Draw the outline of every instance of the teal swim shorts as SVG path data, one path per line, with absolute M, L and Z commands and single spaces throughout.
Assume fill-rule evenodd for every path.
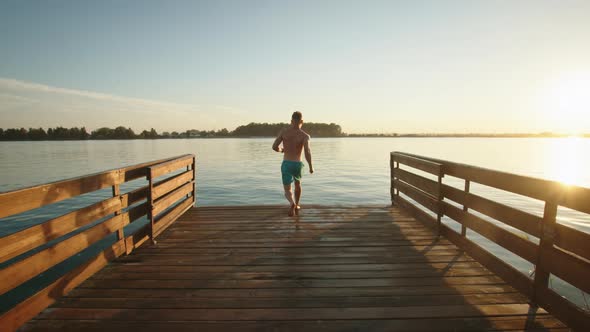
M 300 161 L 295 161 L 283 160 L 281 167 L 282 179 L 283 185 L 290 185 L 294 181 L 300 181 L 302 176 L 302 170 L 304 166 L 304 163 Z

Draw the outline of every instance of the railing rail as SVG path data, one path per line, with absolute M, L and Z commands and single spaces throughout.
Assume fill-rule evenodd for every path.
M 585 213 L 590 213 L 590 189 L 573 186 L 566 186 L 558 182 L 529 177 L 400 152 L 392 152 L 390 161 L 391 173 L 391 204 L 399 204 L 411 210 L 418 218 L 431 223 L 439 232 L 527 296 L 535 303 L 543 307 L 573 328 L 582 330 L 590 325 L 590 314 L 549 288 L 549 275 L 555 275 L 581 291 L 590 293 L 590 234 L 586 233 L 556 222 L 558 205 Z M 540 216 L 514 208 L 470 192 L 471 183 L 476 183 L 544 201 L 544 214 Z M 466 235 L 467 228 L 535 265 L 534 280 L 522 273 L 506 262 L 472 241 Z M 471 210 L 477 212 L 539 239 L 538 243 L 476 215 Z M 450 176 L 464 180 L 464 190 L 442 183 L 443 176 Z M 440 222 L 443 215 L 461 224 L 461 233 Z M 429 173 L 435 175 L 437 180 L 428 178 Z M 426 211 L 434 213 L 436 217 Z M 409 198 L 418 204 L 412 203 Z
M 0 218 L 12 216 L 84 194 L 111 187 L 114 196 L 0 238 L 0 263 L 3 267 L 0 271 L 0 296 L 17 288 L 35 277 L 74 256 L 112 234 L 116 234 L 116 240 L 80 265 L 60 276 L 53 282 L 0 315 L 0 330 L 15 330 L 49 305 L 98 271 L 110 261 L 124 254 L 128 254 L 147 240 L 154 239 L 195 203 L 195 155 L 182 155 L 51 183 L 0 193 Z M 126 193 L 121 193 L 120 184 L 141 178 L 147 179 L 148 184 Z M 125 226 L 147 215 L 149 222 L 132 233 L 125 234 Z M 170 174 L 182 168 L 187 168 L 178 174 Z

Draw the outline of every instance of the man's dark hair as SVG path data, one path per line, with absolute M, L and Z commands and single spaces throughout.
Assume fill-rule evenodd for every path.
M 302 117 L 302 113 L 298 111 L 295 111 L 292 115 L 292 120 L 294 120 L 298 122 L 301 121 Z

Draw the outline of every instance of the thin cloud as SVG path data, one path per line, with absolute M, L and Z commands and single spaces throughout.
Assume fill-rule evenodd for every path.
M 57 94 L 89 98 L 104 101 L 138 105 L 139 106 L 154 107 L 171 107 L 177 109 L 189 109 L 196 108 L 195 105 L 166 102 L 144 99 L 120 96 L 95 92 L 83 90 L 79 90 L 64 88 L 50 86 L 42 84 L 22 81 L 6 78 L 0 78 L 0 89 L 4 88 L 12 90 L 21 90 L 32 92 L 50 93 Z
M 147 128 L 151 127 L 169 130 L 187 129 L 187 125 L 192 128 L 209 129 L 219 127 L 218 119 L 230 116 L 234 118 L 246 112 L 237 108 L 221 105 L 204 106 L 120 96 L 90 91 L 64 88 L 0 77 L 0 113 L 2 126 L 34 126 L 75 125 L 83 124 L 89 127 L 93 127 L 109 125 L 122 125 Z

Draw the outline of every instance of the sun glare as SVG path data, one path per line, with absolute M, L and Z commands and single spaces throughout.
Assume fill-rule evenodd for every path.
M 546 102 L 544 106 L 549 128 L 553 131 L 574 136 L 590 132 L 590 72 L 579 73 L 566 76 L 552 84 L 548 92 Z
M 550 156 L 550 168 L 549 166 L 550 177 L 557 181 L 561 182 L 567 185 L 579 185 L 580 180 L 584 177 L 586 170 L 581 166 L 585 164 L 582 159 L 588 157 L 582 153 L 584 146 L 584 139 L 579 137 L 569 137 L 567 138 L 552 139 L 551 147 L 548 155 Z

